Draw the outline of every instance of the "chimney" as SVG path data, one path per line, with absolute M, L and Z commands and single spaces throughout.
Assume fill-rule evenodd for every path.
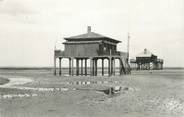
M 144 52 L 144 54 L 147 54 L 147 49 L 145 47 Z
M 88 26 L 87 29 L 87 33 L 90 33 L 91 31 L 91 26 Z

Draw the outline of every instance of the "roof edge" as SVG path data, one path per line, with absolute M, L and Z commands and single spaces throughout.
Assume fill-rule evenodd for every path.
M 87 42 L 87 39 L 100 39 L 105 40 L 103 39 L 111 40 L 117 43 L 121 43 L 123 41 L 121 41 L 107 37 L 103 37 L 95 38 L 92 37 L 88 38 L 74 38 L 66 37 L 63 39 L 68 40 L 82 40 L 86 39 Z

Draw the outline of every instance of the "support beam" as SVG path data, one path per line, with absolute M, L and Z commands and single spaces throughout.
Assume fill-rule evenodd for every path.
M 140 67 L 140 63 L 137 63 L 138 67 L 137 66 L 137 70 L 140 70 L 141 66 Z M 153 64 L 153 68 L 154 70 L 154 66 Z
M 87 59 L 85 59 L 85 76 L 87 76 Z
M 95 62 L 95 76 L 97 76 L 98 72 L 98 68 L 97 63 L 98 59 L 96 59 Z
M 74 73 L 73 62 L 74 60 L 75 59 L 71 58 L 71 74 L 73 77 Z
M 54 75 L 56 75 L 56 57 L 54 55 Z
M 110 72 L 111 70 L 111 75 L 113 75 L 113 58 L 111 58 L 111 67 Z
M 62 73 L 61 71 L 62 67 L 61 69 L 61 60 L 62 58 L 60 56 L 59 61 L 59 73 L 60 77 Z
M 102 59 L 102 76 L 104 76 L 104 59 Z
M 116 69 L 115 66 L 115 57 L 113 60 L 113 75 L 115 76 Z
M 148 64 L 148 68 L 150 71 L 150 61 Z
M 109 62 L 108 69 L 109 76 L 111 76 L 111 57 L 109 57 L 108 62 Z
M 80 59 L 76 58 L 76 74 L 78 77 L 79 73 L 79 60 Z
M 122 74 L 122 70 L 121 59 L 119 59 L 119 73 L 120 77 Z
M 69 58 L 69 75 L 71 75 L 71 58 Z
M 92 77 L 93 75 L 93 58 L 90 58 L 90 73 Z
M 93 59 L 93 75 L 96 76 L 96 61 L 97 60 Z
M 81 59 L 81 77 L 83 74 L 83 59 Z
M 95 76 L 95 59 L 93 57 L 93 76 Z

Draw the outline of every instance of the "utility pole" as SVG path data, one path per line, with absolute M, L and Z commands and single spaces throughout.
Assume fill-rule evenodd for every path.
M 128 32 L 127 45 L 127 59 L 129 62 L 129 45 L 130 37 L 130 33 Z

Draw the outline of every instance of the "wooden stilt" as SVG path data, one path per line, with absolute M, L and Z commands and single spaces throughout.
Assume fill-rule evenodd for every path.
M 71 58 L 69 58 L 69 75 L 71 75 Z
M 87 59 L 85 59 L 85 76 L 87 76 Z
M 73 63 L 74 59 L 72 57 L 71 60 L 71 73 L 72 77 L 74 74 Z
M 93 75 L 96 76 L 96 60 L 94 58 L 93 63 L 94 63 L 93 66 L 94 64 L 93 70 L 94 68 L 93 72 Z
M 115 76 L 116 69 L 115 66 L 115 57 L 113 60 L 113 75 Z
M 95 62 L 95 76 L 97 76 L 98 72 L 98 68 L 97 63 L 98 59 L 96 59 Z
M 56 57 L 54 55 L 54 75 L 56 75 Z
M 119 74 L 121 77 L 121 60 L 119 59 L 118 58 L 119 62 Z
M 79 60 L 80 59 L 76 58 L 76 74 L 78 77 L 79 73 Z
M 111 58 L 111 75 L 113 75 L 113 58 Z
M 104 59 L 102 59 L 102 76 L 104 76 Z
M 62 68 L 61 67 L 61 60 L 62 58 L 60 56 L 59 61 L 59 73 L 60 77 L 62 72 L 61 71 Z
M 92 77 L 93 75 L 93 58 L 90 58 L 90 73 Z
M 83 59 L 81 59 L 81 75 L 83 75 Z
M 95 59 L 93 59 L 93 76 L 95 76 Z
M 108 68 L 109 76 L 111 76 L 111 57 L 109 57 L 109 64 Z

